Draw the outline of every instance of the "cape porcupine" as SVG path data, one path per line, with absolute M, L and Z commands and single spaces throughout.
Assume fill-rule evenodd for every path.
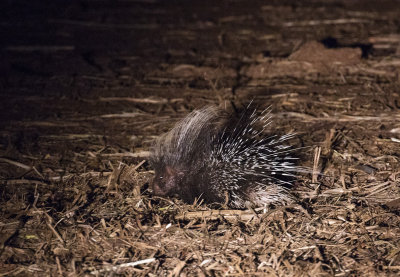
M 150 162 L 155 170 L 155 177 L 152 185 L 153 195 L 166 196 L 179 195 L 185 202 L 192 203 L 197 198 L 201 198 L 207 203 L 217 202 L 224 203 L 233 208 L 245 208 L 250 205 L 261 207 L 270 204 L 287 204 L 293 200 L 288 191 L 295 172 L 303 172 L 302 167 L 296 166 L 296 157 L 291 156 L 296 149 L 285 143 L 295 134 L 277 135 L 266 135 L 266 128 L 271 122 L 269 108 L 259 114 L 247 107 L 238 117 L 214 106 L 209 106 L 192 112 L 174 126 L 172 130 L 161 136 L 154 143 L 150 158 Z

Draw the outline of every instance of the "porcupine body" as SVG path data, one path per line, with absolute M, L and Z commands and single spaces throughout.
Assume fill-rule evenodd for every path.
M 150 162 L 155 170 L 155 177 L 152 185 L 153 193 L 159 196 L 168 196 L 177 195 L 190 204 L 197 198 L 207 203 L 224 203 L 233 208 L 244 208 L 250 205 L 260 207 L 270 204 L 285 204 L 291 202 L 291 197 L 288 191 L 295 173 L 301 171 L 301 167 L 296 166 L 296 158 L 292 156 L 295 149 L 286 143 L 294 134 L 278 136 L 265 133 L 270 122 L 269 108 L 260 114 L 248 108 L 240 114 L 236 116 L 214 106 L 209 106 L 192 112 L 168 132 L 157 139 L 153 147 Z

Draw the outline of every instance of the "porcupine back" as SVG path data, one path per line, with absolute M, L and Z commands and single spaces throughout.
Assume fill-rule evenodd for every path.
M 301 167 L 295 165 L 297 158 L 291 156 L 296 149 L 287 144 L 287 140 L 293 138 L 294 134 L 288 134 L 283 136 L 266 134 L 267 127 L 270 123 L 270 110 L 266 109 L 260 114 L 248 107 L 238 117 L 213 106 L 209 106 L 199 110 L 195 110 L 176 125 L 173 129 L 156 140 L 152 152 L 150 161 L 155 170 L 155 176 L 152 186 L 155 195 L 164 196 L 178 195 L 186 202 L 191 203 L 198 197 L 209 203 L 216 202 L 225 203 L 234 208 L 244 208 L 249 205 L 258 206 L 264 206 L 270 204 L 284 204 L 292 201 L 288 191 L 295 173 L 304 171 Z

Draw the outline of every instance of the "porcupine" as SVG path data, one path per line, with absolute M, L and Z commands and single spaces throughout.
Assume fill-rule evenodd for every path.
M 192 203 L 196 198 L 208 203 L 225 203 L 232 208 L 261 207 L 271 204 L 286 204 L 292 202 L 292 197 L 289 190 L 296 173 L 302 171 L 302 167 L 296 165 L 297 158 L 292 155 L 296 149 L 286 143 L 293 138 L 295 134 L 277 135 L 266 134 L 267 127 L 271 122 L 270 112 L 269 108 L 258 114 L 255 109 L 248 107 L 237 116 L 214 106 L 208 106 L 192 112 L 179 122 L 168 132 L 156 140 L 151 151 L 150 162 L 156 172 L 152 185 L 153 195 L 168 196 L 179 195 L 185 202 Z

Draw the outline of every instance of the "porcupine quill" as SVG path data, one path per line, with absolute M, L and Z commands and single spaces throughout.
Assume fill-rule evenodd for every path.
M 196 198 L 208 203 L 224 203 L 233 208 L 245 208 L 249 206 L 261 207 L 271 204 L 286 204 L 293 201 L 289 191 L 296 173 L 306 171 L 301 167 L 296 165 L 297 158 L 292 155 L 297 149 L 289 145 L 287 141 L 293 138 L 294 134 L 279 135 L 267 134 L 266 130 L 271 121 L 269 108 L 259 114 L 247 107 L 238 117 L 214 106 L 208 106 L 192 112 L 179 122 L 168 132 L 157 139 L 151 151 L 150 162 L 155 171 L 155 177 L 152 185 L 153 195 L 168 196 L 179 195 L 185 202 L 193 203 Z

